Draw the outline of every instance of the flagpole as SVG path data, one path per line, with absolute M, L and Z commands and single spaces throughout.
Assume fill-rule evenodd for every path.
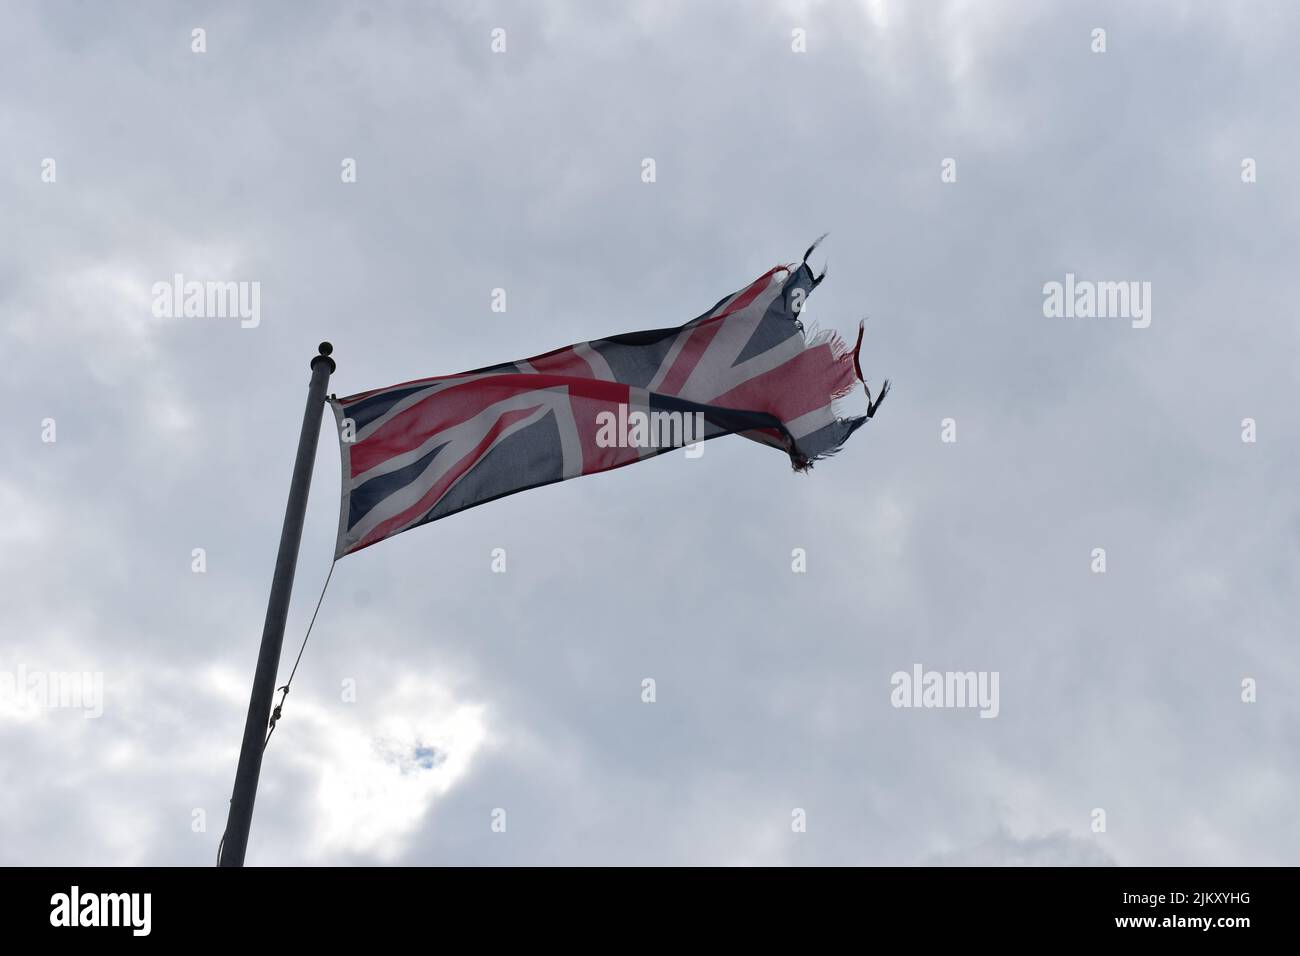
M 243 867 L 276 680 L 291 592 L 294 579 L 306 508 L 329 378 L 336 368 L 330 343 L 322 342 L 310 365 L 312 372 L 260 646 L 226 828 L 222 841 L 218 865 L 225 867 Z

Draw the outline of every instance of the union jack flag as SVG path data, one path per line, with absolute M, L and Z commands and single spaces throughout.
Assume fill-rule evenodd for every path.
M 683 326 L 618 335 L 562 348 L 535 357 L 458 374 L 428 378 L 330 400 L 339 427 L 343 462 L 343 486 L 336 559 L 412 528 L 519 491 L 623 466 L 680 446 L 681 441 L 609 441 L 613 423 L 659 421 L 662 431 L 700 441 L 734 433 L 784 450 L 797 471 L 838 450 L 849 436 L 872 416 L 890 388 L 887 379 L 873 400 L 858 363 L 863 327 L 851 351 L 835 333 L 806 331 L 799 317 L 808 296 L 822 280 L 806 264 L 815 242 L 798 265 L 776 266 Z M 869 403 L 863 416 L 842 417 L 832 405 L 854 387 L 861 380 Z M 678 423 L 699 423 L 692 438 Z

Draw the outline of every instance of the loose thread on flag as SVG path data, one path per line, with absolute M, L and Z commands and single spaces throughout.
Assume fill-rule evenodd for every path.
M 853 353 L 854 368 L 857 379 L 862 383 L 868 403 L 866 418 L 871 419 L 882 402 L 890 391 L 891 384 L 889 379 L 884 379 L 879 396 L 874 399 L 862 371 L 860 360 L 860 354 L 864 335 L 866 318 L 860 320 L 857 339 Z

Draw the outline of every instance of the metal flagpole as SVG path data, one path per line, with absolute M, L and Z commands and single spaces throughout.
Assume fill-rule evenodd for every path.
M 295 572 L 328 382 L 336 367 L 330 342 L 322 342 L 310 364 L 312 372 L 268 604 L 226 828 L 221 847 L 219 865 L 225 867 L 242 867 L 244 860 L 273 698 L 287 615 Z

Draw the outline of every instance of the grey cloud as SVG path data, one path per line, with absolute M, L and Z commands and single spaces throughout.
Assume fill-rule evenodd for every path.
M 1281 2 L 1238 8 L 1066 3 L 772 5 L 546 4 L 219 5 L 197 11 L 126 4 L 10 4 L 0 42 L 0 342 L 4 363 L 0 666 L 104 672 L 103 718 L 59 711 L 0 723 L 0 863 L 209 863 L 225 816 L 311 353 L 320 339 L 334 341 L 339 394 L 526 356 L 577 340 L 682 322 L 825 232 L 829 276 L 810 301 L 812 317 L 845 333 L 869 313 L 864 368 L 896 391 L 840 456 L 799 477 L 772 451 L 741 440 L 519 495 L 413 531 L 340 562 L 263 771 L 250 863 L 745 863 L 1094 862 L 1088 812 L 1107 808 L 1106 858 L 1120 864 L 1295 863 L 1297 571 L 1295 252 L 1295 9 Z M 286 673 L 328 568 L 337 520 L 338 457 L 325 425 L 285 649 Z M 1042 317 L 1042 285 L 1067 273 L 1153 282 L 1152 327 Z M 1001 672 L 1001 715 L 893 710 L 888 677 L 913 665 Z M 262 322 L 154 319 L 148 290 L 175 274 L 261 282 Z M 428 774 L 402 771 L 419 745 L 445 756 Z M 490 55 L 488 30 L 506 26 L 510 52 Z M 1259 183 L 1239 182 L 1243 156 L 1259 159 Z M 209 53 L 188 52 L 194 25 L 208 29 Z M 809 53 L 788 51 L 793 26 L 809 30 Z M 1088 52 L 1095 25 L 1108 28 L 1109 53 Z M 1088 572 L 1092 548 L 1107 548 L 1107 574 Z M 958 183 L 939 183 L 939 162 L 957 158 Z M 343 157 L 358 160 L 358 183 L 338 182 Z M 494 287 L 510 292 L 505 316 L 488 310 Z M 492 548 L 507 548 L 509 572 L 490 573 Z M 808 573 L 790 573 L 791 548 L 808 551 Z M 658 183 L 639 182 L 644 156 L 658 160 Z M 1240 442 L 1242 418 L 1258 420 L 1259 442 Z M 1244 677 L 1258 680 L 1259 703 L 1240 702 Z M 40 182 L 42 158 L 57 159 L 58 183 Z M 656 678 L 658 702 L 640 702 L 642 678 Z M 193 548 L 207 550 L 207 574 L 190 573 Z M 39 441 L 45 417 L 57 420 L 57 444 Z M 946 417 L 957 420 L 957 444 L 938 440 Z M 792 809 L 807 811 L 807 833 L 790 831 Z

